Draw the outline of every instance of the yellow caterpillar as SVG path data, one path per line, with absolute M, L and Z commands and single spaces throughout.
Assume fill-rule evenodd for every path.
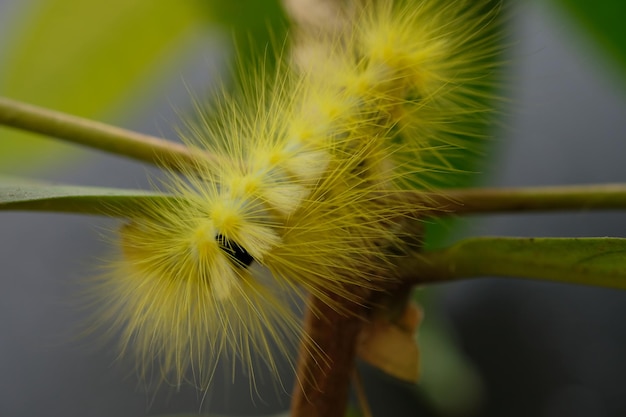
M 142 372 L 156 368 L 163 378 L 177 385 L 188 379 L 206 389 L 220 357 L 234 358 L 252 372 L 252 356 L 257 356 L 275 372 L 274 345 L 286 355 L 302 336 L 299 320 L 289 305 L 301 303 L 308 292 L 330 303 L 329 293 L 354 302 L 363 302 L 351 287 L 381 288 L 385 281 L 393 278 L 393 256 L 388 248 L 402 243 L 394 224 L 411 210 L 396 194 L 410 185 L 428 186 L 427 173 L 447 169 L 443 152 L 447 146 L 459 146 L 458 137 L 476 135 L 471 121 L 489 111 L 481 101 L 483 79 L 492 68 L 486 62 L 497 51 L 495 38 L 486 32 L 495 14 L 486 1 L 418 1 L 365 3 L 346 10 L 344 26 L 330 34 L 305 33 L 296 47 L 306 53 L 282 59 L 274 73 L 249 80 L 234 94 L 223 94 L 211 116 L 203 115 L 203 121 L 192 125 L 185 140 L 201 154 L 209 150 L 214 157 L 169 178 L 167 189 L 179 199 L 174 203 L 150 203 L 119 232 L 120 254 L 99 288 L 104 318 L 122 329 L 122 348 L 135 354 Z

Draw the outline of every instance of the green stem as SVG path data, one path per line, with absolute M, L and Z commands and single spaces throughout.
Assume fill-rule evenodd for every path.
M 414 202 L 421 216 L 439 217 L 453 215 L 480 214 L 502 212 L 524 212 L 576 210 L 626 209 L 626 184 L 603 184 L 598 185 L 513 188 L 501 188 L 451 189 L 428 193 L 408 191 L 408 198 Z M 101 123 L 34 106 L 9 99 L 0 97 L 0 124 L 55 137 L 64 140 L 178 170 L 185 166 L 194 166 L 199 156 L 183 145 Z M 216 158 L 206 152 L 201 158 L 212 160 Z
M 468 214 L 538 212 L 576 210 L 626 209 L 626 184 L 598 184 L 581 186 L 552 186 L 509 188 L 487 188 L 453 189 L 421 194 L 412 193 L 411 198 L 415 200 L 416 207 L 423 207 L 427 216 L 464 215 Z
M 444 250 L 424 252 L 402 262 L 400 269 L 401 280 L 421 284 L 441 283 L 476 277 L 499 276 L 524 278 L 607 287 L 621 289 L 626 289 L 626 265 L 624 261 L 626 253 L 626 239 L 611 238 L 472 238 L 459 242 Z
M 6 98 L 0 97 L 0 124 L 27 131 L 55 137 L 59 139 L 143 161 L 179 170 L 183 165 L 193 165 L 197 157 L 184 145 L 90 120 L 35 106 Z

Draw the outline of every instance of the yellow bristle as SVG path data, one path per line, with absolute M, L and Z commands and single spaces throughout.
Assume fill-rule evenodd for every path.
M 364 2 L 352 15 L 355 20 L 326 37 L 309 35 L 295 48 L 307 47 L 310 55 L 296 64 L 281 57 L 274 73 L 250 75 L 237 92 L 219 96 L 210 116 L 200 107 L 199 122 L 191 123 L 184 139 L 200 156 L 210 151 L 216 159 L 202 161 L 167 180 L 167 189 L 177 198 L 171 203 L 147 203 L 118 234 L 121 253 L 102 282 L 100 295 L 106 298 L 103 316 L 123 328 L 122 347 L 136 353 L 141 370 L 147 374 L 154 358 L 160 373 L 177 385 L 186 380 L 189 367 L 194 371 L 193 382 L 206 389 L 220 356 L 233 358 L 249 369 L 255 352 L 273 372 L 276 368 L 272 343 L 285 355 L 303 335 L 296 315 L 288 306 L 310 292 L 338 310 L 350 314 L 349 303 L 366 303 L 353 287 L 382 291 L 394 275 L 394 250 L 405 243 L 401 223 L 418 210 L 397 196 L 410 183 L 429 184 L 422 172 L 451 170 L 444 157 L 427 159 L 425 155 L 438 155 L 446 147 L 460 146 L 457 135 L 477 135 L 470 121 L 489 112 L 486 105 L 480 103 L 479 76 L 493 68 L 483 62 L 497 51 L 494 38 L 482 36 L 495 12 L 482 13 L 487 2 L 426 0 L 414 2 Z M 269 283 L 260 270 L 270 271 L 274 277 Z M 315 350 L 315 344 L 309 340 L 308 349 Z M 342 303 L 329 295 L 341 295 Z

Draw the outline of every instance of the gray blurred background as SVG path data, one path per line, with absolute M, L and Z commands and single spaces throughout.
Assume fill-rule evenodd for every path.
M 191 389 L 165 389 L 156 394 L 145 391 L 126 361 L 118 361 L 113 347 L 78 337 L 77 331 L 83 318 L 76 310 L 76 283 L 94 272 L 93 266 L 107 251 L 100 228 L 115 227 L 112 221 L 78 216 L 7 212 L 0 214 L 0 416 L 131 417 L 198 411 L 202 403 L 205 410 L 232 415 L 275 413 L 288 407 L 289 397 L 269 381 L 259 385 L 263 400 L 250 400 L 248 382 L 233 386 L 219 375 L 214 388 L 204 400 Z M 516 280 L 484 279 L 436 288 L 442 294 L 444 312 L 451 320 L 463 350 L 474 363 L 484 382 L 484 401 L 470 416 L 570 416 L 626 416 L 626 292 Z M 512 92 L 503 130 L 499 130 L 493 163 L 485 172 L 488 185 L 544 185 L 625 182 L 626 89 L 598 52 L 568 23 L 542 2 L 522 2 L 513 9 L 511 68 Z M 173 109 L 188 107 L 187 89 L 200 91 L 210 84 L 213 75 L 223 66 L 224 53 L 214 32 L 207 32 L 196 39 L 198 48 L 169 82 L 158 87 L 157 98 L 145 103 L 124 127 L 170 138 L 176 137 L 169 126 L 178 119 Z M 626 213 L 577 213 L 573 214 L 472 217 L 467 235 L 556 236 L 605 236 L 626 237 Z M 55 170 L 37 174 L 41 178 L 81 184 L 126 187 L 147 187 L 145 165 L 88 151 L 86 157 Z M 0 26 L 18 4 L 17 0 L 0 0 Z

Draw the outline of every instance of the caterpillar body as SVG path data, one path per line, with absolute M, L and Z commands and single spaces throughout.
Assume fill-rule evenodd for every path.
M 490 111 L 482 99 L 485 75 L 494 69 L 489 60 L 497 51 L 497 38 L 487 33 L 496 11 L 487 8 L 488 1 L 366 1 L 345 11 L 345 24 L 330 34 L 303 32 L 294 55 L 281 58 L 275 72 L 250 81 L 233 94 L 224 93 L 210 116 L 201 113 L 201 122 L 191 125 L 185 140 L 198 152 L 197 163 L 170 177 L 167 187 L 178 201 L 148 204 L 119 231 L 120 255 L 102 281 L 103 316 L 122 329 L 122 350 L 134 352 L 143 372 L 156 367 L 160 376 L 178 386 L 187 379 L 206 389 L 220 357 L 233 357 L 252 372 L 252 356 L 260 357 L 270 369 L 276 371 L 275 348 L 287 355 L 303 336 L 297 315 L 289 308 L 310 293 L 349 314 L 349 308 L 331 301 L 330 293 L 352 302 L 363 302 L 352 288 L 382 289 L 386 280 L 393 279 L 393 247 L 403 243 L 395 223 L 419 209 L 398 197 L 408 187 L 428 188 L 428 175 L 446 172 L 445 149 L 461 146 L 459 137 L 477 137 L 476 122 Z M 200 157 L 208 151 L 215 157 L 209 161 Z

